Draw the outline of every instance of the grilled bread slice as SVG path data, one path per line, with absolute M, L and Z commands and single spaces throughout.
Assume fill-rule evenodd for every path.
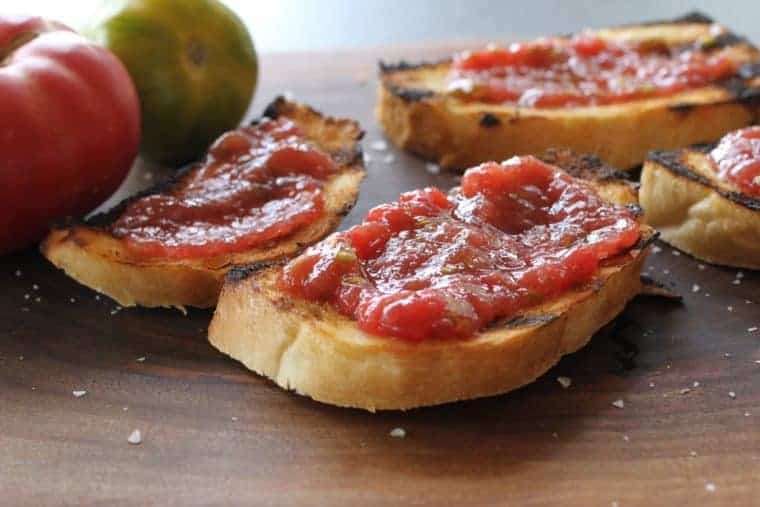
M 387 135 L 396 145 L 447 168 L 464 168 L 489 160 L 503 160 L 514 155 L 529 154 L 539 155 L 552 146 L 570 148 L 577 152 L 596 154 L 613 166 L 628 169 L 641 164 L 649 150 L 682 148 L 694 144 L 714 141 L 727 132 L 752 123 L 758 118 L 758 98 L 760 94 L 760 52 L 749 43 L 702 15 L 692 14 L 676 20 L 599 30 L 594 32 L 601 37 L 615 40 L 658 41 L 674 46 L 699 43 L 708 49 L 728 47 L 731 58 L 740 63 L 737 75 L 719 84 L 687 91 L 670 96 L 602 106 L 563 108 L 530 108 L 507 104 L 494 104 L 466 101 L 446 91 L 451 60 L 429 63 L 410 64 L 405 62 L 392 65 L 381 63 L 376 115 Z
M 717 178 L 713 164 L 708 155 L 713 146 L 702 146 L 678 151 L 651 152 L 643 167 L 639 198 L 648 223 L 658 229 L 664 241 L 697 258 L 714 264 L 755 269 L 760 269 L 760 199 L 742 193 L 730 184 Z
M 209 330 L 210 344 L 252 370 L 271 379 L 280 386 L 325 403 L 368 410 L 407 409 L 505 393 L 531 382 L 544 373 L 563 356 L 584 346 L 595 332 L 616 317 L 641 289 L 640 272 L 654 231 L 643 225 L 640 241 L 628 251 L 609 261 L 596 275 L 592 282 L 533 308 L 508 322 L 496 324 L 472 338 L 463 340 L 430 340 L 414 343 L 388 337 L 379 337 L 361 331 L 354 322 L 327 305 L 295 299 L 277 289 L 276 281 L 282 265 L 265 263 L 233 269 L 228 275 Z M 635 203 L 636 196 L 630 185 L 616 181 L 612 173 L 604 172 L 595 184 L 603 198 L 627 204 Z M 598 159 L 584 158 L 571 163 L 579 175 L 585 172 L 589 162 L 598 166 Z M 565 154 L 551 157 L 552 162 L 567 161 Z
M 106 214 L 97 216 L 83 223 L 53 230 L 41 245 L 43 255 L 77 281 L 111 297 L 123 306 L 172 307 L 183 309 L 187 306 L 210 307 L 216 303 L 225 273 L 233 266 L 271 260 L 292 255 L 330 233 L 355 204 L 364 172 L 361 151 L 359 145 L 363 132 L 355 121 L 327 117 L 309 107 L 279 98 L 265 109 L 264 116 L 269 118 L 286 117 L 294 121 L 302 130 L 308 139 L 330 154 L 338 165 L 338 171 L 325 182 L 325 212 L 321 218 L 287 237 L 247 251 L 198 259 L 182 260 L 143 259 L 125 246 L 124 241 L 112 235 L 107 228 L 124 210 L 128 201 L 122 203 Z M 181 182 L 183 176 L 194 170 L 192 166 L 172 180 L 151 189 L 141 195 L 165 192 Z

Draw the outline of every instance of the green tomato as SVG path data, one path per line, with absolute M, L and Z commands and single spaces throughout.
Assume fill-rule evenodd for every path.
M 142 121 L 141 153 L 145 159 L 165 165 L 179 165 L 198 159 L 220 134 L 237 126 L 248 108 L 257 82 L 258 62 L 252 40 L 245 26 L 233 12 L 217 0 L 127 0 L 105 4 L 101 19 L 88 30 L 92 38 L 109 49 L 121 59 L 135 83 L 141 103 Z

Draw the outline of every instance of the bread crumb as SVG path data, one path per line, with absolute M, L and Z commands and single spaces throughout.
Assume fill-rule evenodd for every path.
M 370 146 L 371 149 L 377 151 L 384 151 L 388 149 L 388 145 L 386 141 L 384 140 L 376 140 L 371 143 Z
M 712 493 L 716 491 L 716 485 L 713 483 L 707 483 L 705 486 L 706 491 Z
M 557 376 L 557 380 L 562 387 L 566 389 L 570 387 L 572 383 L 572 379 L 566 376 L 559 376 L 558 378 Z
M 233 422 L 237 422 L 238 421 L 238 417 L 236 416 L 232 416 L 231 419 Z
M 406 434 L 406 432 L 404 428 L 399 427 L 392 429 L 390 432 L 390 436 L 394 438 L 405 438 Z
M 77 398 L 80 398 L 86 395 L 88 391 L 84 390 L 75 390 L 73 391 L 72 392 L 73 396 Z
M 729 391 L 728 394 L 729 397 L 733 399 L 737 398 L 736 397 L 736 393 L 733 391 Z
M 142 436 L 140 430 L 136 429 L 129 435 L 129 436 L 127 440 L 129 444 L 136 445 L 138 445 L 142 443 Z
M 751 413 L 747 411 L 748 412 L 744 412 L 744 416 L 746 417 L 750 417 L 751 415 Z
M 558 434 L 557 432 L 553 432 L 552 435 L 553 438 L 558 438 Z
M 757 326 L 754 326 L 749 328 L 746 330 L 750 333 L 753 333 L 759 330 Z
M 620 399 L 619 399 L 617 400 L 616 400 L 611 403 L 612 405 L 613 406 L 619 409 L 623 409 L 625 405 L 625 404 L 624 400 Z
M 679 391 L 682 395 L 688 394 L 692 390 L 689 388 L 684 388 Z
M 698 455 L 696 451 L 692 450 L 691 452 L 690 450 L 690 456 L 693 457 L 697 457 L 697 455 Z

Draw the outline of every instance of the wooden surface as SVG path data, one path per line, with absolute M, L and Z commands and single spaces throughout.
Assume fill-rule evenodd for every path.
M 737 270 L 705 267 L 665 246 L 649 260 L 649 271 L 684 294 L 683 305 L 656 298 L 638 298 L 612 327 L 598 334 L 588 347 L 567 358 L 535 384 L 505 396 L 408 412 L 374 414 L 325 406 L 283 391 L 216 352 L 204 340 L 211 313 L 124 309 L 65 278 L 32 250 L 0 259 L 0 495 L 2 505 L 152 504 L 287 505 L 615 505 L 759 505 L 760 494 L 760 333 L 747 330 L 760 324 L 760 273 L 745 272 L 740 284 L 735 284 Z M 371 158 L 359 203 L 345 224 L 355 223 L 372 205 L 395 197 L 401 191 L 430 183 L 448 188 L 455 178 L 428 174 L 424 163 L 390 149 L 381 153 L 368 147 L 381 136 L 372 116 L 377 56 L 395 58 L 406 51 L 377 51 L 359 53 L 282 55 L 264 58 L 256 111 L 279 91 L 288 91 L 328 113 L 356 117 L 367 130 L 365 147 Z M 126 439 L 135 428 L 143 433 L 142 445 L 130 445 Z M 130 181 L 129 190 L 150 179 L 138 170 Z M 391 438 L 388 433 L 397 426 L 406 429 L 406 438 Z M 564 390 L 555 378 L 570 377 L 573 385 Z M 434 52 L 417 48 L 413 54 L 432 57 Z M 622 410 L 611 404 L 624 399 Z M 74 390 L 88 391 L 78 399 Z

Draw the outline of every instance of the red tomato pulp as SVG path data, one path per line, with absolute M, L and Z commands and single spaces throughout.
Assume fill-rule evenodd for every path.
M 368 213 L 363 223 L 313 246 L 285 267 L 278 283 L 283 290 L 304 299 L 328 302 L 343 314 L 355 319 L 359 327 L 367 332 L 410 340 L 470 337 L 497 319 L 505 318 L 592 279 L 601 262 L 631 247 L 640 238 L 639 226 L 630 210 L 604 202 L 586 182 L 573 178 L 554 167 L 528 156 L 501 163 L 490 162 L 466 171 L 461 187 L 446 195 L 435 187 L 403 193 L 398 201 L 378 206 Z
M 717 167 L 719 177 L 733 184 L 742 192 L 751 196 L 760 197 L 760 127 L 754 126 L 730 133 L 722 138 L 718 145 L 710 154 Z
M 736 71 L 736 64 L 720 51 L 707 53 L 696 48 L 672 48 L 658 41 L 622 43 L 609 41 L 590 34 L 582 34 L 569 39 L 541 39 L 531 42 L 514 43 L 505 48 L 492 48 L 481 51 L 463 53 L 455 56 L 449 86 L 454 90 L 463 89 L 467 99 L 496 103 L 512 102 L 524 107 L 549 108 L 613 104 L 632 100 L 669 95 L 692 88 L 700 87 L 730 76 Z
M 206 257 L 221 254 L 239 252 L 263 245 L 288 235 L 320 218 L 324 211 L 324 180 L 334 172 L 335 165 L 330 156 L 306 142 L 296 124 L 286 119 L 264 121 L 255 126 L 242 128 L 224 134 L 214 143 L 204 161 L 193 169 L 169 192 L 150 195 L 134 200 L 110 228 L 113 234 L 126 240 L 131 249 L 144 256 L 176 259 Z

